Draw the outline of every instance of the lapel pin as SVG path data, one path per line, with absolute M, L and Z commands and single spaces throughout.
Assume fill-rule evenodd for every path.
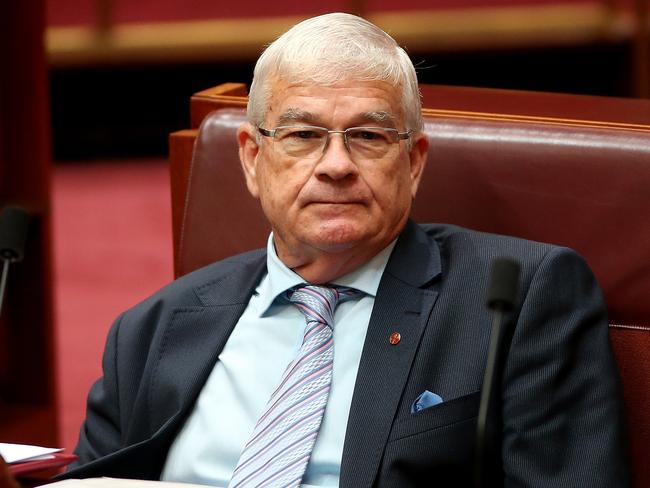
M 398 332 L 394 332 L 390 335 L 389 339 L 389 343 L 392 345 L 398 345 L 401 340 L 401 334 Z

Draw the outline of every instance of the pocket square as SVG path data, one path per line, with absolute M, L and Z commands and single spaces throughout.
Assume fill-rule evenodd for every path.
M 443 402 L 443 398 L 438 395 L 427 390 L 426 390 L 418 396 L 414 402 L 411 407 L 411 414 L 415 414 L 421 411 L 436 405 Z

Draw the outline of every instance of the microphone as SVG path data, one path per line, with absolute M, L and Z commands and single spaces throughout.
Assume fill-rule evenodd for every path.
M 0 278 L 0 314 L 1 314 L 7 279 L 9 266 L 10 263 L 21 261 L 24 257 L 24 252 L 29 220 L 28 214 L 24 209 L 17 207 L 6 207 L 0 216 L 0 258 L 3 262 L 2 274 Z
M 479 488 L 500 486 L 502 482 L 502 472 L 495 466 L 500 466 L 500 462 L 493 462 L 500 452 L 500 436 L 496 443 L 494 437 L 488 429 L 497 422 L 488 422 L 496 413 L 494 403 L 498 405 L 501 376 L 511 337 L 511 333 L 503 333 L 502 324 L 504 315 L 514 308 L 517 294 L 520 267 L 516 261 L 505 258 L 499 258 L 493 262 L 488 289 L 486 305 L 493 312 L 493 316 L 486 368 L 484 376 L 477 422 L 475 472 L 475 486 Z

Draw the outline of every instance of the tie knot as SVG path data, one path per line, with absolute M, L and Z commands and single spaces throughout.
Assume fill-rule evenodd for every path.
M 313 321 L 327 324 L 332 328 L 334 323 L 333 319 L 334 313 L 338 304 L 346 300 L 359 296 L 361 292 L 353 288 L 337 286 L 328 286 L 306 285 L 294 289 L 288 292 L 288 297 L 291 302 L 298 307 L 305 316 L 308 322 Z

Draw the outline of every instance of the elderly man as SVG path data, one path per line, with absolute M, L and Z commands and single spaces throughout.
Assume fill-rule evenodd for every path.
M 514 332 L 501 386 L 501 460 L 504 486 L 601 487 L 628 486 L 621 416 L 620 389 L 608 339 L 606 312 L 598 286 L 583 259 L 567 249 L 443 225 L 415 225 L 408 216 L 425 165 L 428 143 L 423 131 L 416 73 L 407 55 L 389 35 L 359 17 L 333 13 L 302 22 L 272 43 L 257 62 L 248 109 L 248 121 L 237 133 L 243 170 L 250 193 L 259 200 L 273 230 L 266 249 L 236 256 L 183 277 L 119 317 L 109 335 L 104 358 L 104 376 L 90 391 L 87 416 L 76 451 L 81 459 L 66 477 L 110 476 L 172 480 L 232 487 L 271 486 L 335 486 L 350 487 L 471 486 L 475 425 L 489 337 L 489 316 L 482 303 L 489 266 L 495 257 L 508 256 L 521 262 L 521 289 L 511 319 Z

